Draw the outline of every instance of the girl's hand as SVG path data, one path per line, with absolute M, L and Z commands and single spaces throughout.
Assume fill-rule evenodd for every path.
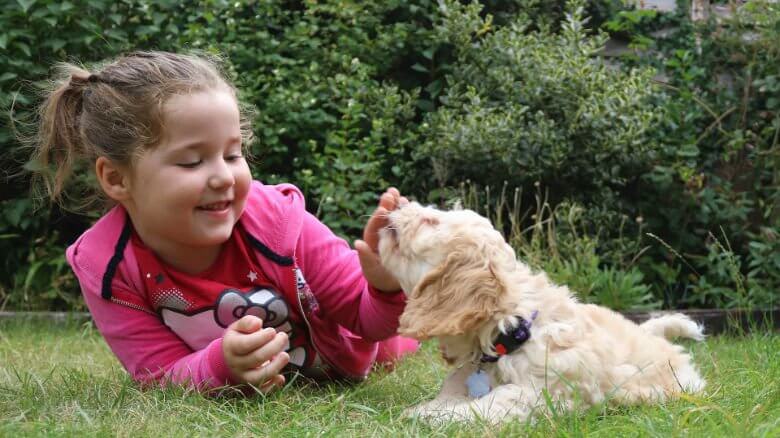
M 282 369 L 289 361 L 289 356 L 284 350 L 288 342 L 287 334 L 283 332 L 277 332 L 272 328 L 262 328 L 262 320 L 254 316 L 248 315 L 236 321 L 228 327 L 223 337 L 222 347 L 225 360 L 234 377 L 241 383 L 249 383 L 259 388 L 261 392 L 267 393 L 282 386 L 285 382 L 284 376 L 279 374 Z
M 388 225 L 387 216 L 389 212 L 408 202 L 406 198 L 402 196 L 396 188 L 391 187 L 380 197 L 379 205 L 369 219 L 363 233 L 363 240 L 356 240 L 353 245 L 357 251 L 364 276 L 375 289 L 386 292 L 395 292 L 401 289 L 397 279 L 381 265 L 378 254 L 378 231 Z

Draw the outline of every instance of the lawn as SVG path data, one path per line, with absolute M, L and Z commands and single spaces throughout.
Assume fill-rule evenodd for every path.
M 140 390 L 132 383 L 97 333 L 89 324 L 0 321 L 0 436 L 80 435 L 99 436 L 375 436 L 583 436 L 780 436 L 780 335 L 754 334 L 743 337 L 716 336 L 691 348 L 708 381 L 707 393 L 660 406 L 628 408 L 598 406 L 579 413 L 551 413 L 533 423 L 511 422 L 501 427 L 479 424 L 432 427 L 398 416 L 404 408 L 434 396 L 446 372 L 432 343 L 426 344 L 421 352 L 403 362 L 394 373 L 377 372 L 361 385 L 330 384 L 318 386 L 298 380 L 283 391 L 265 398 L 209 398 L 180 389 Z

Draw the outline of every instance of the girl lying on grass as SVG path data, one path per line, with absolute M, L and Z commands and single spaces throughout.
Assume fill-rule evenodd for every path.
M 384 193 L 354 250 L 305 210 L 302 193 L 290 184 L 271 186 L 253 180 L 244 155 L 250 132 L 233 88 L 211 58 L 161 52 L 135 52 L 121 57 L 93 73 L 70 64 L 61 65 L 60 76 L 42 107 L 35 159 L 43 170 L 38 176 L 52 201 L 61 201 L 74 166 L 85 159 L 95 172 L 96 192 L 115 205 L 67 249 L 67 259 L 79 281 L 84 299 L 100 332 L 125 368 L 140 383 L 184 384 L 206 391 L 219 387 L 250 384 L 264 394 L 283 385 L 288 371 L 321 378 L 364 378 L 375 362 L 392 362 L 418 347 L 415 341 L 394 336 L 406 299 L 396 280 L 380 266 L 376 252 L 377 235 L 387 213 L 406 200 L 393 188 Z

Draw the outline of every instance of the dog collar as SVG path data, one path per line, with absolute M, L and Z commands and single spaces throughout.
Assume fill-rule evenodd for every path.
M 484 352 L 480 360 L 481 363 L 490 363 L 498 361 L 501 356 L 510 354 L 516 350 L 530 338 L 531 334 L 531 325 L 538 315 L 538 311 L 534 310 L 531 315 L 531 321 L 527 320 L 523 317 L 517 316 L 519 322 L 517 326 L 507 333 L 500 331 L 493 343 L 495 354 L 489 354 Z
M 531 321 L 527 320 L 521 316 L 517 316 L 519 324 L 508 333 L 499 330 L 499 334 L 493 342 L 493 347 L 495 354 L 483 353 L 477 368 L 466 380 L 467 390 L 469 397 L 477 399 L 487 395 L 491 390 L 490 375 L 482 369 L 484 363 L 495 363 L 501 357 L 511 353 L 516 350 L 530 338 L 531 334 L 530 330 L 532 323 L 538 315 L 538 311 L 534 310 L 531 315 Z

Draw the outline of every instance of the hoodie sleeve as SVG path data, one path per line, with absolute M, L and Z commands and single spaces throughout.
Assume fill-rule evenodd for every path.
M 399 319 L 405 305 L 406 299 L 404 292 L 384 293 L 376 290 L 368 284 L 362 272 L 357 253 L 342 239 L 338 237 L 315 217 L 306 211 L 297 245 L 296 255 L 303 274 L 318 302 L 324 317 L 331 319 L 358 335 L 369 341 L 380 341 L 395 335 L 399 324 Z
M 222 338 L 217 338 L 201 351 L 193 351 L 161 321 L 157 315 L 145 306 L 138 293 L 122 286 L 123 282 L 116 278 L 112 284 L 112 296 L 111 300 L 101 297 L 100 277 L 90 268 L 98 265 L 88 258 L 89 252 L 79 251 L 79 241 L 67 251 L 68 259 L 80 284 L 83 296 L 97 328 L 111 349 L 135 381 L 149 385 L 179 384 L 205 391 L 236 383 L 224 359 L 222 348 Z
M 183 385 L 204 391 L 236 384 L 224 359 L 222 348 L 222 338 L 217 338 L 202 350 L 193 351 L 161 322 L 156 315 L 111 302 L 93 294 L 84 294 L 85 299 L 97 327 L 111 349 L 134 380 L 145 385 L 159 384 L 163 386 L 170 384 Z

